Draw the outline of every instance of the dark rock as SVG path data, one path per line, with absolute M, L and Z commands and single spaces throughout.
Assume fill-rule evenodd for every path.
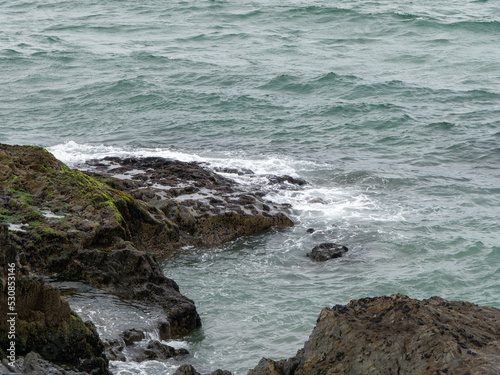
M 159 322 L 158 324 L 159 336 L 160 340 L 165 340 L 171 338 L 172 336 L 170 328 L 170 324 L 167 322 Z
M 163 322 L 161 331 L 163 339 L 174 337 L 187 333 L 201 326 L 201 322 L 193 301 L 180 294 L 178 284 L 164 275 L 159 265 L 153 256 L 133 249 L 125 249 L 123 250 L 116 250 L 109 253 L 97 250 L 83 250 L 71 252 L 71 256 L 60 263 L 58 267 L 60 277 L 69 280 L 89 280 L 93 284 L 123 298 L 143 301 L 152 305 L 161 306 L 167 314 L 169 322 Z
M 185 364 L 185 365 L 180 366 L 174 373 L 173 375 L 200 375 L 202 374 L 198 373 L 192 365 Z
M 262 358 L 256 368 L 248 372 L 248 375 L 293 375 L 300 361 L 296 358 L 292 358 L 287 360 L 274 361 L 266 358 Z
M 348 251 L 347 247 L 333 243 L 324 243 L 314 247 L 311 252 L 306 255 L 314 261 L 321 262 L 340 257 Z
M 252 170 L 243 168 L 241 169 L 233 168 L 221 167 L 217 167 L 213 169 L 217 172 L 231 174 L 236 174 L 241 176 L 244 175 L 253 175 L 255 174 Z
M 180 366 L 173 375 L 202 375 L 191 365 L 186 364 L 181 366 Z M 216 370 L 209 374 L 212 375 L 231 375 L 232 373 L 228 371 L 219 369 Z
M 308 184 L 306 183 L 308 182 L 303 179 L 299 178 L 295 178 L 287 175 L 282 176 L 268 175 L 268 179 L 270 183 L 275 184 L 282 184 L 287 183 L 293 185 L 302 186 Z
M 136 299 L 162 306 L 168 314 L 171 335 L 180 335 L 199 327 L 201 323 L 193 302 L 180 294 L 177 284 L 164 276 L 155 258 L 144 251 L 165 255 L 185 243 L 177 226 L 156 209 L 134 199 L 129 195 L 119 191 L 79 171 L 71 170 L 45 150 L 37 147 L 0 145 L 0 189 L 2 196 L 0 203 L 0 211 L 12 221 L 27 224 L 24 232 L 13 233 L 12 237 L 20 252 L 20 259 L 37 273 L 55 276 L 60 280 L 73 281 L 87 281 L 123 298 Z M 44 206 L 64 219 L 46 217 L 41 213 Z M 130 182 L 123 184 L 130 187 L 136 186 Z M 154 162 L 146 160 L 146 164 Z
M 129 329 L 123 332 L 123 338 L 126 346 L 132 345 L 135 342 L 142 341 L 145 337 L 145 336 L 144 332 L 133 328 L 134 329 Z
M 126 362 L 126 357 L 123 352 L 124 347 L 118 346 L 120 347 L 111 347 L 106 349 L 106 354 L 107 358 L 111 361 L 117 361 Z
M 172 224 L 179 235 L 177 247 L 188 244 L 199 246 L 219 244 L 236 239 L 240 236 L 254 234 L 274 226 L 283 227 L 292 226 L 293 222 L 283 213 L 290 207 L 265 201 L 256 191 L 249 192 L 242 189 L 234 182 L 207 169 L 197 163 L 189 163 L 159 158 L 105 158 L 105 161 L 113 163 L 113 168 L 109 169 L 99 161 L 90 162 L 88 167 L 92 169 L 90 173 L 93 177 L 142 201 L 151 209 L 156 209 L 155 218 Z M 134 172 L 129 178 L 135 178 L 132 185 L 129 180 L 121 180 L 115 177 L 119 173 Z M 293 181 L 293 177 L 285 176 L 280 181 Z M 143 174 L 136 174 L 140 170 Z M 187 188 L 186 183 L 190 184 Z
M 471 303 L 447 301 L 438 297 L 420 301 L 397 294 L 389 297 L 366 298 L 352 301 L 346 305 L 323 309 L 318 319 L 317 324 L 305 345 L 295 356 L 285 362 L 263 359 L 255 369 L 249 371 L 248 375 L 263 375 L 280 374 L 297 375 L 320 374 L 419 374 L 428 375 L 441 373 L 458 374 L 499 374 L 500 364 L 500 310 L 490 307 L 480 307 Z
M 313 228 L 308 228 L 306 232 L 311 234 L 315 232 L 315 229 Z
M 214 371 L 209 375 L 232 375 L 232 373 L 230 371 L 218 369 Z
M 6 259 L 14 259 L 16 296 L 15 305 L 15 339 L 16 355 L 25 355 L 33 351 L 38 353 L 47 360 L 56 364 L 68 366 L 73 369 L 97 375 L 109 375 L 108 362 L 104 354 L 104 346 L 91 322 L 84 323 L 71 309 L 58 290 L 24 268 L 13 254 L 13 248 L 10 242 L 9 233 L 5 225 L 0 225 L 0 264 L 7 265 Z M 7 316 L 8 311 L 8 279 L 8 267 L 0 267 L 0 315 Z M 0 348 L 8 348 L 10 344 L 9 333 L 10 327 L 6 319 L 1 319 L 0 324 Z M 29 371 L 37 373 L 38 361 L 32 355 L 25 364 Z
M 35 274 L 48 275 L 61 281 L 85 281 L 123 298 L 132 299 L 162 307 L 168 316 L 161 329 L 162 338 L 173 337 L 187 333 L 200 326 L 201 322 L 193 302 L 180 294 L 177 284 L 163 275 L 154 255 L 166 256 L 182 246 L 218 244 L 267 229 L 273 226 L 293 226 L 292 222 L 286 215 L 287 206 L 274 204 L 262 198 L 265 193 L 244 191 L 234 182 L 208 170 L 198 163 L 186 163 L 160 158 L 109 158 L 86 165 L 95 171 L 87 173 L 69 168 L 44 149 L 38 147 L 0 145 L 0 219 L 7 217 L 10 223 L 25 224 L 22 230 L 9 234 L 15 246 L 6 250 L 3 259 L 14 259 L 24 266 L 18 269 L 26 278 L 19 282 L 20 289 L 25 288 L 27 314 L 32 311 L 34 316 L 44 316 L 43 323 L 29 323 L 30 317 L 20 316 L 20 323 L 26 318 L 27 338 L 38 328 L 50 335 L 43 344 L 37 339 L 20 341 L 21 352 L 36 351 L 56 362 L 77 362 L 86 371 L 93 366 L 96 373 L 104 373 L 107 362 L 102 360 L 103 346 L 91 325 L 84 324 L 77 316 L 70 313 L 67 304 Z M 39 307 L 35 295 L 48 299 L 48 312 Z M 113 173 L 129 175 L 124 179 L 114 178 Z M 54 329 L 44 330 L 43 324 L 53 324 Z M 0 310 L 8 305 L 2 302 Z M 110 165 L 114 167 L 113 171 L 107 170 Z
M 147 360 L 152 360 L 165 359 L 173 357 L 182 354 L 174 348 L 170 346 L 161 343 L 155 340 L 156 341 L 150 341 L 147 346 L 145 350 L 135 359 L 140 362 Z
M 14 362 L 14 366 L 7 365 L 7 366 L 0 364 L 0 374 L 5 375 L 13 374 L 22 375 L 90 375 L 87 372 L 75 371 L 64 368 L 44 359 L 38 354 L 34 352 L 30 352 L 23 358 L 21 357 Z

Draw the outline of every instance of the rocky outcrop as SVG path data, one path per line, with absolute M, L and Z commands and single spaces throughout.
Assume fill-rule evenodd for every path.
M 81 361 L 70 365 L 106 372 L 107 362 L 97 363 L 103 351 L 102 345 L 92 325 L 87 324 L 69 310 L 69 306 L 57 292 L 36 275 L 42 275 L 66 281 L 84 281 L 122 298 L 131 299 L 163 307 L 168 319 L 157 322 L 161 338 L 170 338 L 185 334 L 200 326 L 201 322 L 193 302 L 180 294 L 178 285 L 162 273 L 155 256 L 167 256 L 180 246 L 218 244 L 276 226 L 292 226 L 292 222 L 284 213 L 287 207 L 262 200 L 264 193 L 244 191 L 233 181 L 208 170 L 199 164 L 179 162 L 160 158 L 126 159 L 109 158 L 91 163 L 85 167 L 93 170 L 87 173 L 69 168 L 41 147 L 0 145 L 0 222 L 8 223 L 13 246 L 7 250 L 25 274 L 18 284 L 21 295 L 19 302 L 27 316 L 20 316 L 20 326 L 26 334 L 17 336 L 19 354 L 34 351 L 55 362 Z M 147 356 L 172 356 L 171 350 L 151 343 Z M 291 185 L 304 183 L 286 176 L 279 183 Z M 107 352 L 115 351 L 116 358 L 123 358 L 123 353 L 111 346 Z
M 454 302 L 435 297 L 421 301 L 397 294 L 389 297 L 370 298 L 355 300 L 344 306 L 339 305 L 323 309 L 318 319 L 317 324 L 305 345 L 293 359 L 278 361 L 263 358 L 256 368 L 248 372 L 248 375 L 362 374 L 405 374 L 409 375 L 452 374 L 459 375 L 500 374 L 500 310 L 490 307 L 482 307 L 466 302 Z
M 159 158 L 127 159 L 106 158 L 89 164 L 94 176 L 69 168 L 44 149 L 37 147 L 0 145 L 0 220 L 10 223 L 13 240 L 20 254 L 21 263 L 35 272 L 68 281 L 87 281 L 123 298 L 134 299 L 162 306 L 168 314 L 168 323 L 162 327 L 172 337 L 189 332 L 201 325 L 194 303 L 180 294 L 177 284 L 163 275 L 154 255 L 165 256 L 183 245 L 207 245 L 225 242 L 275 226 L 289 226 L 293 224 L 283 212 L 284 207 L 262 200 L 259 195 L 243 191 L 232 181 L 206 169 L 195 163 L 186 163 Z
M 198 163 L 188 163 L 156 157 L 140 158 L 122 158 L 108 157 L 103 160 L 93 161 L 84 166 L 93 177 L 124 192 L 156 209 L 156 217 L 174 223 L 179 232 L 179 243 L 201 246 L 218 244 L 233 240 L 244 235 L 250 235 L 274 226 L 283 227 L 292 226 L 293 222 L 283 213 L 289 206 L 280 205 L 261 199 L 265 193 L 257 190 L 249 191 L 244 190 L 233 181 L 209 170 Z M 282 177 L 270 176 L 268 180 L 302 186 L 305 181 L 287 176 Z
M 11 355 L 25 355 L 33 351 L 42 355 L 45 359 L 58 364 L 68 366 L 72 369 L 98 375 L 108 375 L 108 361 L 104 354 L 104 346 L 91 322 L 83 322 L 76 314 L 72 312 L 67 302 L 61 298 L 60 292 L 21 266 L 17 260 L 16 253 L 10 243 L 6 225 L 0 225 L 0 290 L 0 315 L 5 318 L 0 321 L 0 345 L 2 357 L 9 357 L 10 363 L 14 362 Z M 24 364 L 33 363 L 28 369 L 35 366 L 35 362 L 29 362 L 25 360 Z M 13 319 L 13 325 L 8 323 Z M 10 353 L 12 346 L 15 350 Z
M 322 243 L 322 244 L 315 246 L 310 253 L 306 254 L 310 259 L 317 262 L 321 262 L 340 257 L 344 255 L 348 251 L 347 247 L 333 243 Z
M 0 365 L 0 374 L 5 375 L 88 375 L 87 372 L 76 371 L 61 367 L 43 358 L 37 352 L 29 352 L 24 358 L 20 358 L 13 363 L 12 366 L 4 361 Z
M 173 375 L 202 375 L 191 365 L 181 365 L 176 371 Z M 225 370 L 221 370 L 219 369 L 210 373 L 210 375 L 231 375 L 231 372 Z

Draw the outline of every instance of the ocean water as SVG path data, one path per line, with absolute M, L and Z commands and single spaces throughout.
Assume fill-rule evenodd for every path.
M 273 1 L 186 1 L 0 0 L 0 143 L 42 145 L 72 167 L 90 158 L 112 155 L 154 155 L 253 170 L 257 175 L 272 173 L 304 178 L 310 183 L 299 190 L 277 190 L 269 186 L 268 199 L 293 205 L 294 228 L 276 229 L 211 248 L 186 248 L 161 263 L 167 275 L 177 281 L 183 293 L 196 301 L 204 328 L 172 344 L 187 347 L 192 356 L 182 361 L 112 362 L 114 374 L 169 375 L 184 361 L 193 363 L 201 372 L 223 368 L 239 375 L 256 366 L 261 357 L 289 358 L 304 344 L 322 307 L 347 303 L 350 299 L 402 293 L 414 298 L 441 297 L 500 307 L 500 33 L 500 4 L 496 1 L 421 0 Z M 153 312 L 87 292 L 72 300 L 75 311 L 95 321 L 99 329 L 122 328 L 124 320 L 141 327 Z M 346 257 L 319 264 L 313 263 L 304 256 L 315 245 L 325 241 L 342 243 L 350 249 Z M 250 188 L 256 180 L 229 174 Z

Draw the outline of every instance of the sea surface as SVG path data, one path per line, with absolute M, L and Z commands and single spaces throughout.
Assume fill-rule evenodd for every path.
M 191 356 L 186 360 L 203 372 L 221 368 L 243 375 L 264 356 L 276 359 L 292 357 L 307 339 L 322 308 L 359 298 L 400 293 L 420 299 L 436 295 L 453 300 L 464 300 L 500 308 L 500 5 L 499 1 L 441 0 L 246 1 L 112 0 L 0 0 L 0 143 L 42 145 L 72 167 L 88 159 L 110 155 L 161 156 L 208 163 L 209 167 L 249 168 L 257 174 L 287 174 L 310 182 L 300 190 L 269 190 L 268 199 L 293 205 L 294 228 L 272 230 L 212 248 L 186 248 L 161 263 L 165 273 L 179 283 L 182 293 L 195 300 L 204 328 L 172 344 L 190 350 Z M 82 316 L 93 319 L 103 336 L 127 325 L 146 327 L 156 312 L 89 290 L 71 299 L 72 305 Z M 112 362 L 115 375 L 171 375 L 183 361 Z M 328 241 L 345 245 L 350 249 L 346 257 L 315 264 L 304 255 L 319 243 Z M 243 176 L 231 175 L 243 184 L 251 184 Z

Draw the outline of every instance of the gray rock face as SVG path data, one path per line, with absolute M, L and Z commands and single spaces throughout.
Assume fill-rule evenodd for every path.
M 248 375 L 298 375 L 321 374 L 404 374 L 409 375 L 452 374 L 459 375 L 500 374 L 500 310 L 490 307 L 482 307 L 466 302 L 452 302 L 436 297 L 421 301 L 397 294 L 389 297 L 370 298 L 355 300 L 344 306 L 339 305 L 323 309 L 318 319 L 317 324 L 305 345 L 293 359 L 278 361 L 263 359 L 255 369 L 249 371 Z
M 81 372 L 64 369 L 44 359 L 38 354 L 34 352 L 29 352 L 26 356 L 15 361 L 14 366 L 8 365 L 4 359 L 0 365 L 0 374 L 5 375 L 90 375 L 86 372 Z
M 321 262 L 340 257 L 348 251 L 348 248 L 342 245 L 337 244 L 333 243 L 323 243 L 319 245 L 314 247 L 311 252 L 306 255 L 312 260 L 317 262 Z

